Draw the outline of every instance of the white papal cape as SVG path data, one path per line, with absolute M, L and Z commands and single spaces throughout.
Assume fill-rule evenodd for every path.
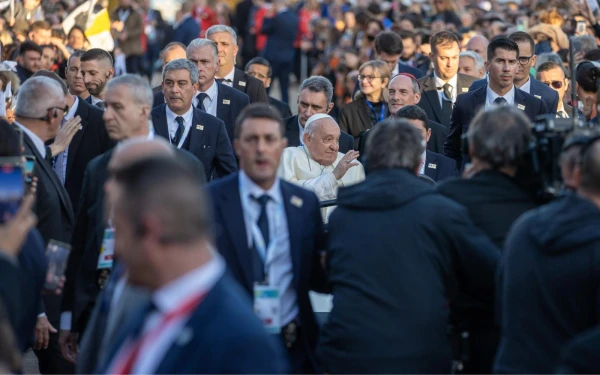
M 336 180 L 333 171 L 345 154 L 339 153 L 334 165 L 326 166 L 321 165 L 313 159 L 305 146 L 299 146 L 297 147 L 289 147 L 284 150 L 278 172 L 279 177 L 285 180 L 296 184 L 314 192 L 320 201 L 336 199 L 338 188 L 355 184 L 365 179 L 364 167 L 360 164 L 350 168 L 340 180 Z M 324 220 L 326 223 L 329 216 L 336 206 L 320 209 Z

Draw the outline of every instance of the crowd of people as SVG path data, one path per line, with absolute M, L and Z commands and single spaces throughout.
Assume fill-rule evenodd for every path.
M 134 373 L 600 373 L 598 295 L 600 277 L 600 133 L 597 129 L 600 104 L 600 27 L 597 2 L 433 0 L 429 2 L 389 1 L 243 0 L 235 5 L 206 0 L 184 1 L 169 24 L 150 1 L 86 2 L 82 1 L 0 0 L 0 95 L 7 104 L 0 109 L 0 181 L 0 256 L 0 372 L 21 373 L 25 356 L 35 353 L 41 374 Z M 91 36 L 89 18 L 108 8 L 113 49 L 100 48 Z M 560 186 L 540 191 L 539 170 L 560 171 Z M 561 134 L 558 152 L 539 138 L 555 130 Z M 19 187 L 18 210 L 9 201 L 12 183 Z M 16 167 L 26 171 L 14 181 L 3 178 Z M 317 307 L 327 297 L 333 300 L 331 308 Z M 75 18 L 72 14 L 82 7 L 90 10 Z M 297 85 L 298 96 L 290 96 L 290 85 Z M 270 92 L 275 80 L 281 92 Z M 70 17 L 76 24 L 64 31 Z

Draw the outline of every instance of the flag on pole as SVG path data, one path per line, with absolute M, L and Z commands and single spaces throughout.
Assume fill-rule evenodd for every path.
M 109 51 L 114 50 L 114 41 L 110 32 L 110 20 L 108 12 L 105 7 L 97 12 L 93 12 L 98 0 L 88 0 L 79 6 L 70 13 L 66 19 L 62 22 L 63 29 L 67 34 L 73 26 L 77 24 L 85 29 L 85 34 L 92 48 L 100 48 Z

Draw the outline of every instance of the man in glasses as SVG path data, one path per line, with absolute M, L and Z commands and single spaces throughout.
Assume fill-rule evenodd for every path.
M 535 64 L 537 57 L 534 53 L 535 43 L 534 39 L 528 34 L 524 32 L 515 32 L 509 35 L 509 39 L 513 40 L 518 45 L 519 51 L 519 56 L 518 60 L 517 71 L 514 77 L 514 83 L 515 87 L 544 101 L 549 113 L 556 113 L 559 105 L 559 97 L 556 92 L 530 75 L 530 70 Z M 469 91 L 472 91 L 482 87 L 487 83 L 486 78 L 473 83 Z
M 558 118 L 570 118 L 573 113 L 573 107 L 564 103 L 564 95 L 569 85 L 569 81 L 565 76 L 565 72 L 563 67 L 555 62 L 549 61 L 539 66 L 537 70 L 537 78 L 539 81 L 553 89 L 557 93 L 559 98 L 556 116 Z

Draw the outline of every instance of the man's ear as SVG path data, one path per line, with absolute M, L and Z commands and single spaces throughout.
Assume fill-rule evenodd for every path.
M 267 79 L 267 85 L 266 83 L 265 88 L 269 88 L 272 82 L 272 79 L 270 78 Z
M 326 113 L 329 114 L 333 108 L 334 107 L 334 103 L 332 102 L 330 102 L 327 107 Z
M 416 92 L 415 95 L 415 105 L 417 105 L 420 101 L 422 96 L 420 92 Z
M 108 70 L 108 77 L 106 77 L 110 79 L 113 78 L 115 74 L 115 70 L 114 67 Z
M 306 146 L 306 144 L 311 142 L 309 142 L 310 138 L 310 135 L 306 132 L 304 132 L 303 137 L 303 142 Z

